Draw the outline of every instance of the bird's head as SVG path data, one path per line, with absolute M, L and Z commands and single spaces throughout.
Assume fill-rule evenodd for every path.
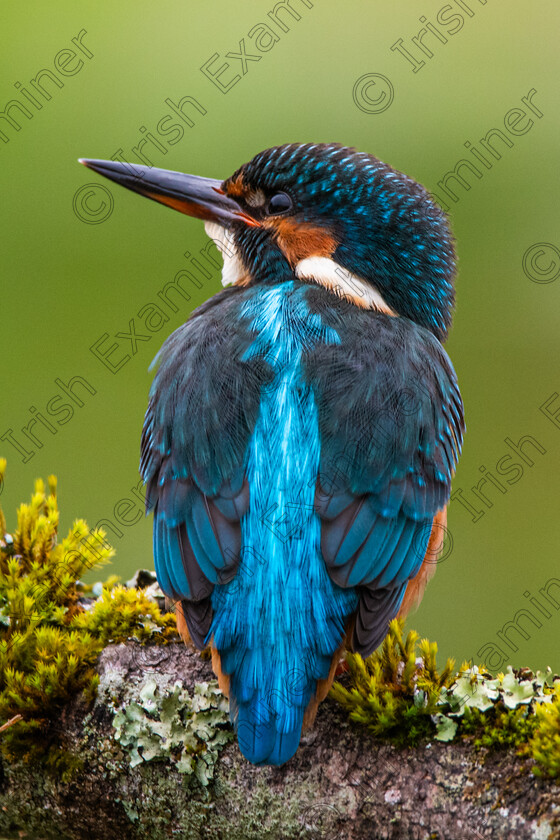
M 180 211 L 205 220 L 206 230 L 224 255 L 224 284 L 276 283 L 295 278 L 324 285 L 335 294 L 349 298 L 357 305 L 408 318 L 433 332 L 441 340 L 445 339 L 450 324 L 454 299 L 455 255 L 453 241 L 445 214 L 418 183 L 370 155 L 336 144 L 289 144 L 262 151 L 223 182 L 139 165 L 110 161 L 82 160 L 84 164 L 122 185 Z

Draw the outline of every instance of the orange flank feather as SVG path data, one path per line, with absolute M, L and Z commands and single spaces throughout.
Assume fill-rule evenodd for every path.
M 172 599 L 166 596 L 165 601 L 165 607 L 167 611 L 175 613 L 178 633 L 187 645 L 194 646 L 187 626 L 182 607 L 182 603 L 180 600 L 173 603 Z
M 435 573 L 438 558 L 443 548 L 447 521 L 447 507 L 437 512 L 433 520 L 432 528 L 425 557 L 419 572 L 408 584 L 402 604 L 397 617 L 404 618 L 413 609 L 418 607 L 422 599 L 427 584 Z

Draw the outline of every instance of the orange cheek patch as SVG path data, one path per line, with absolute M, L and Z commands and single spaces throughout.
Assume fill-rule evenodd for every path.
M 339 244 L 333 235 L 324 228 L 307 223 L 298 223 L 291 219 L 284 219 L 270 220 L 263 225 L 277 231 L 278 242 L 289 262 L 293 266 L 302 260 L 312 256 L 331 257 Z

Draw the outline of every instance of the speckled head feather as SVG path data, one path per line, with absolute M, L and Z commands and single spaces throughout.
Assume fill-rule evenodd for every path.
M 262 151 L 224 182 L 223 189 L 237 201 L 243 209 L 263 225 L 259 228 L 248 228 L 240 223 L 235 233 L 242 258 L 255 282 L 267 281 L 270 260 L 276 263 L 273 273 L 277 283 L 279 255 L 271 252 L 278 249 L 292 270 L 297 262 L 310 256 L 325 257 L 372 286 L 395 314 L 406 317 L 430 330 L 441 340 L 445 339 L 450 325 L 454 300 L 455 255 L 452 235 L 445 215 L 422 186 L 371 155 L 337 144 L 289 144 Z M 291 199 L 291 208 L 279 214 L 270 213 L 270 200 L 280 192 Z

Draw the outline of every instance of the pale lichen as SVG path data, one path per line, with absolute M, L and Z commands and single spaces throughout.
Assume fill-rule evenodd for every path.
M 213 777 L 215 765 L 220 751 L 233 737 L 229 721 L 227 700 L 219 690 L 217 681 L 197 683 L 192 695 L 177 681 L 171 691 L 161 690 L 154 679 L 150 678 L 142 684 L 136 701 L 128 702 L 116 711 L 113 721 L 116 740 L 127 750 L 131 767 L 154 760 L 164 760 L 169 762 L 182 774 L 193 775 L 205 788 Z

